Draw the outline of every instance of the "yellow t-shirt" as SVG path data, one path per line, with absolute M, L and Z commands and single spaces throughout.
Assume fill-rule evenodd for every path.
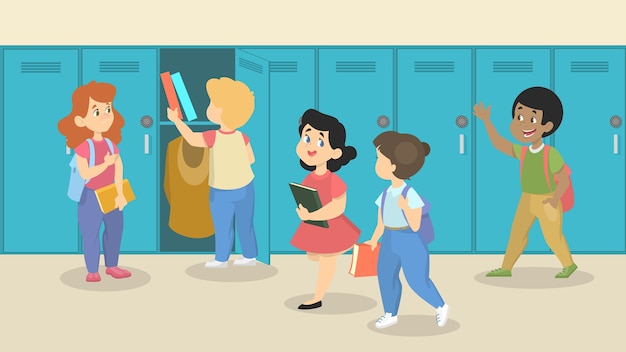
M 210 187 L 223 190 L 232 190 L 241 188 L 247 185 L 253 180 L 254 176 L 248 157 L 247 146 L 250 142 L 248 137 L 240 131 L 236 130 L 229 132 L 223 132 L 219 130 L 204 131 L 203 136 L 210 152 L 209 159 L 210 165 L 208 183 Z
M 539 151 L 534 152 L 529 149 L 525 153 L 521 176 L 521 184 L 522 192 L 534 194 L 546 194 L 552 192 L 556 189 L 556 184 L 554 180 L 554 174 L 560 171 L 564 165 L 564 160 L 558 151 L 554 148 L 550 146 L 548 153 L 548 172 L 550 181 L 550 185 L 547 184 L 544 169 L 544 144 Z M 513 144 L 514 156 L 519 159 L 521 154 L 522 146 L 518 144 Z

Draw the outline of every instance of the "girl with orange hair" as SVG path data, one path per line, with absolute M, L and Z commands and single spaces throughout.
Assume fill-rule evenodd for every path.
M 88 273 L 86 278 L 87 282 L 97 282 L 101 280 L 98 272 L 100 252 L 100 244 L 99 233 L 102 222 L 104 222 L 103 243 L 106 273 L 115 278 L 126 278 L 131 276 L 130 272 L 118 267 L 118 263 L 123 225 L 123 209 L 127 203 L 122 191 L 123 167 L 117 144 L 121 142 L 121 129 L 124 125 L 124 120 L 121 114 L 112 107 L 116 91 L 116 87 L 108 83 L 91 81 L 87 84 L 77 87 L 72 96 L 72 111 L 58 122 L 58 128 L 61 134 L 65 136 L 67 146 L 75 149 L 77 167 L 82 178 L 90 181 L 86 183 L 78 205 L 78 218 L 79 228 L 83 238 L 83 252 Z M 95 195 L 95 190 L 115 182 L 118 195 L 115 200 L 116 209 L 105 215 L 101 210 Z M 95 155 L 90 155 L 89 138 L 93 142 Z M 110 152 L 107 139 L 112 142 L 114 153 Z M 95 158 L 92 168 L 89 165 L 89 158 Z

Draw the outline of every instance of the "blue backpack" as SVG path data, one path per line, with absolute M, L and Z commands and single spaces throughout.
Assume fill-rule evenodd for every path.
M 90 181 L 83 179 L 78 170 L 76 162 L 76 155 L 75 153 L 69 164 L 71 169 L 69 185 L 67 194 L 70 199 L 79 203 L 85 184 Z M 93 167 L 95 164 L 95 148 L 92 139 L 88 138 L 87 142 L 89 146 L 89 168 Z M 112 142 L 108 138 L 104 138 L 112 154 L 114 154 L 114 148 Z
M 422 197 L 423 204 L 422 211 L 421 223 L 420 227 L 417 232 L 421 237 L 425 245 L 430 244 L 434 239 L 434 230 L 431 219 L 429 213 L 430 209 L 430 205 L 428 201 Z M 387 193 L 388 188 L 386 188 L 382 195 L 381 206 L 381 213 L 383 215 L 385 198 Z M 406 198 L 407 194 L 411 187 L 406 185 L 402 192 L 402 196 Z M 403 210 L 403 215 L 408 224 L 408 222 Z

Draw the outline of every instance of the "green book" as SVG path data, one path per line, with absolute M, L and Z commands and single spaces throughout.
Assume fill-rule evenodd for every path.
M 322 207 L 319 195 L 316 189 L 302 185 L 297 183 L 291 182 L 289 184 L 297 206 L 300 204 L 310 212 L 316 211 Z M 306 223 L 317 226 L 328 228 L 329 226 L 327 220 L 307 220 Z

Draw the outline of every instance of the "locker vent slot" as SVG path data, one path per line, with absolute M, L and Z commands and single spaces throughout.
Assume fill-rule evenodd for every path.
M 272 61 L 274 62 L 270 62 L 269 66 L 270 72 L 275 72 L 294 73 L 298 72 L 298 62 L 296 61 Z
M 139 72 L 140 68 L 140 63 L 137 61 L 99 61 L 99 72 L 104 73 L 135 73 Z
M 414 61 L 414 72 L 418 73 L 425 72 L 455 72 L 455 61 Z
M 336 61 L 336 73 L 376 73 L 376 61 L 365 61 L 361 62 L 347 61 Z
M 263 75 L 263 66 L 249 60 L 243 59 L 245 58 L 241 58 L 240 57 L 239 62 L 240 67 L 242 67 L 258 73 Z
M 61 73 L 61 62 L 21 62 L 21 73 Z
M 571 61 L 571 72 L 579 72 L 604 73 L 609 72 L 609 62 L 605 61 Z
M 493 61 L 493 72 L 501 73 L 504 72 L 509 72 L 522 73 L 533 72 L 533 61 Z

